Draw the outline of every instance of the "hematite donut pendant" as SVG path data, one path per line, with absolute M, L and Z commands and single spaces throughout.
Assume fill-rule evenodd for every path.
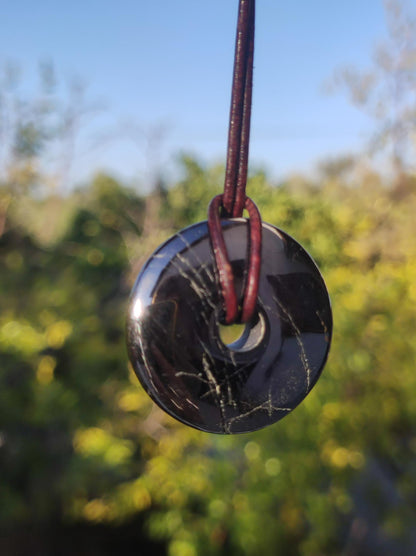
M 332 331 L 332 317 L 328 293 L 318 268 L 305 250 L 290 236 L 269 224 L 263 223 L 262 261 L 256 314 L 246 326 L 241 337 L 232 344 L 226 345 L 221 339 L 219 329 L 222 301 L 206 222 L 200 222 L 179 232 L 156 250 L 139 275 L 133 289 L 128 312 L 127 331 L 128 352 L 134 370 L 147 393 L 165 411 L 183 423 L 207 432 L 228 434 L 253 431 L 278 421 L 296 407 L 309 392 L 319 377 L 328 355 Z M 237 294 L 241 296 L 244 287 L 248 232 L 248 221 L 243 218 L 222 220 L 223 235 L 234 274 Z

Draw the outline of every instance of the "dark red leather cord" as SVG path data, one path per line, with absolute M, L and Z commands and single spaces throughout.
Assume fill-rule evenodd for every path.
M 240 217 L 243 213 L 247 175 L 250 129 L 252 92 L 254 45 L 255 10 L 255 0 L 240 0 L 235 50 L 235 56 L 229 126 L 226 169 L 225 176 L 223 206 L 224 216 Z
M 232 324 L 237 319 L 238 313 L 238 303 L 234 283 L 234 277 L 232 267 L 229 260 L 221 226 L 219 209 L 223 206 L 223 195 L 218 195 L 211 200 L 208 210 L 208 226 L 212 248 L 216 263 L 218 272 L 222 295 L 224 302 L 224 320 L 225 324 Z
M 249 212 L 249 225 L 250 229 L 249 244 L 249 256 L 247 280 L 245 286 L 241 318 L 241 322 L 248 322 L 252 317 L 256 309 L 260 275 L 262 247 L 262 225 L 261 216 L 258 208 L 254 202 L 246 196 L 244 208 Z
M 225 323 L 230 324 L 236 321 L 247 322 L 251 319 L 256 309 L 261 260 L 262 231 L 261 216 L 256 205 L 246 194 L 247 171 L 249 147 L 252 92 L 254 45 L 255 0 L 240 0 L 239 7 L 231 104 L 224 193 L 215 197 L 210 203 L 208 211 L 208 224 L 211 242 L 217 268 L 224 303 Z M 242 301 L 239 303 L 235 290 L 233 270 L 228 255 L 222 231 L 220 216 L 220 208 L 222 217 L 241 217 L 245 208 L 249 214 L 249 245 L 248 268 Z
M 228 256 L 221 225 L 219 210 L 223 203 L 223 195 L 218 195 L 212 199 L 208 211 L 208 225 L 212 247 L 218 270 L 224 305 L 225 316 L 224 320 L 225 324 L 231 324 L 237 320 L 244 323 L 249 321 L 255 312 L 256 306 L 260 272 L 262 237 L 261 232 L 262 228 L 260 212 L 255 204 L 248 196 L 245 200 L 245 208 L 249 214 L 249 259 L 247 276 L 244 290 L 241 314 L 239 316 L 239 307 L 235 289 L 233 271 Z

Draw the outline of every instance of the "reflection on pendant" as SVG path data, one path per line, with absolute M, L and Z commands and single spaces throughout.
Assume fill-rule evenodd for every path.
M 294 239 L 271 225 L 263 223 L 262 261 L 257 309 L 256 313 L 237 339 L 227 345 L 220 327 L 222 303 L 206 222 L 201 222 L 177 233 L 155 252 L 139 274 L 131 295 L 127 324 L 128 351 L 133 368 L 146 391 L 161 408 L 180 421 L 203 431 L 226 434 L 253 431 L 278 421 L 298 405 L 317 381 L 327 358 L 332 334 L 332 317 L 329 298 L 324 282 L 313 260 Z M 235 278 L 237 295 L 241 297 L 244 287 L 248 232 L 247 219 L 240 218 L 222 221 L 223 233 Z

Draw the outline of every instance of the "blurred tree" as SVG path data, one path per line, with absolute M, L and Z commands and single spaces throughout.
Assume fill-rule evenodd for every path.
M 261 171 L 252 176 L 248 188 L 259 204 L 264 219 L 285 229 L 306 246 L 323 270 L 331 292 L 336 326 L 330 360 L 321 380 L 304 403 L 279 424 L 250 435 L 219 437 L 200 433 L 176 422 L 152 404 L 127 366 L 124 342 L 124 311 L 131 282 L 131 266 L 140 245 L 140 252 L 150 254 L 155 238 L 143 235 L 145 202 L 109 176 L 98 175 L 89 188 L 65 198 L 76 207 L 67 215 L 66 232 L 45 250 L 27 230 L 25 219 L 14 222 L 0 239 L 0 346 L 1 353 L 0 384 L 0 527 L 80 521 L 92 524 L 122 525 L 140 517 L 146 521 L 147 536 L 167 544 L 170 556 L 286 554 L 412 554 L 416 547 L 413 523 L 416 518 L 414 474 L 416 409 L 413 393 L 416 387 L 413 299 L 416 291 L 415 197 L 393 197 L 378 175 L 366 174 L 353 190 L 331 171 L 319 186 L 307 181 L 271 186 Z M 164 234 L 205 216 L 208 198 L 222 188 L 223 169 L 205 169 L 191 159 L 184 159 L 183 179 L 165 193 L 161 208 L 170 218 Z M 43 200 L 32 199 L 35 214 Z
M 78 80 L 73 80 L 66 94 L 58 91 L 57 83 L 53 66 L 48 61 L 39 65 L 39 92 L 35 98 L 27 98 L 21 77 L 20 68 L 15 64 L 8 62 L 0 76 L 0 237 L 6 228 L 7 216 L 15 199 L 30 193 L 48 197 L 51 205 L 50 218 L 55 221 L 59 204 L 54 197 L 68 184 L 71 166 L 74 158 L 76 140 L 88 116 L 97 111 L 99 107 L 86 101 L 84 85 Z
M 405 175 L 406 168 L 413 167 L 415 148 L 414 138 L 416 127 L 416 16 L 407 4 L 398 0 L 386 0 L 385 5 L 388 34 L 388 38 L 375 49 L 372 68 L 364 71 L 351 67 L 341 68 L 335 74 L 332 85 L 346 90 L 352 102 L 377 122 L 376 130 L 371 142 L 371 153 L 377 153 L 387 150 L 390 154 L 395 174 L 399 182 Z

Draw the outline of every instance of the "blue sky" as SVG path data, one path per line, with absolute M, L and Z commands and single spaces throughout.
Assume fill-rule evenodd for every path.
M 89 124 L 88 133 L 109 133 L 114 139 L 87 155 L 83 153 L 87 129 L 80 139 L 72 179 L 83 179 L 98 168 L 104 168 L 128 179 L 145 181 L 149 171 L 156 165 L 169 174 L 176 156 L 183 151 L 192 153 L 206 163 L 225 161 L 225 157 L 238 0 L 135 0 L 105 1 L 89 0 L 60 3 L 49 0 L 0 0 L 1 13 L 0 34 L 0 64 L 12 59 L 21 65 L 25 84 L 30 94 L 39 60 L 52 60 L 62 83 L 69 82 L 73 76 L 79 76 L 87 83 L 87 99 L 102 102 L 107 108 Z M 250 165 L 265 167 L 276 180 L 294 171 L 309 171 L 318 161 L 330 156 L 357 151 L 363 146 L 372 123 L 350 105 L 344 95 L 328 96 L 323 91 L 323 85 L 341 65 L 369 66 L 374 45 L 386 34 L 382 0 L 285 0 L 257 0 L 254 86 Z M 157 130 L 161 130 L 160 136 L 149 149 L 144 138 L 158 137 Z M 138 130 L 132 141 L 126 137 L 132 127 Z

